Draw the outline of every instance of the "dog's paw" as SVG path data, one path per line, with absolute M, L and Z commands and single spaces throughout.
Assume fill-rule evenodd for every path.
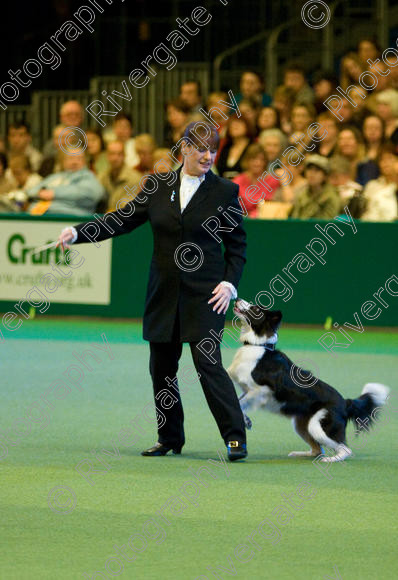
M 243 413 L 246 429 L 251 430 L 252 428 L 252 422 L 250 418 L 244 413 Z

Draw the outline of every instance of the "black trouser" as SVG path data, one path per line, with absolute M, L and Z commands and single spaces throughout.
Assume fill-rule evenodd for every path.
M 169 446 L 182 446 L 185 441 L 183 421 L 184 417 L 182 403 L 175 378 L 177 374 L 178 364 L 182 351 L 182 344 L 179 340 L 179 325 L 177 316 L 175 323 L 171 342 L 165 343 L 150 342 L 150 360 L 149 367 L 152 380 L 158 420 L 158 428 L 159 442 Z M 218 362 L 214 363 L 197 349 L 198 341 L 190 343 L 193 361 L 209 407 L 215 419 L 222 437 L 224 441 L 237 440 L 241 442 L 246 442 L 246 436 L 243 416 L 233 384 L 228 374 L 222 365 L 220 348 L 219 344 L 211 356 Z M 164 395 L 160 392 L 165 389 L 178 399 L 170 408 L 161 405 Z M 171 380 L 177 389 L 169 386 Z M 169 383 L 165 380 L 169 377 Z

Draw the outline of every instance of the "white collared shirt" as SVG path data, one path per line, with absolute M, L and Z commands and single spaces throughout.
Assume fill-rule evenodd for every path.
M 180 203 L 181 213 L 183 212 L 191 199 L 205 178 L 205 175 L 199 176 L 193 176 L 186 174 L 181 170 L 180 198 Z

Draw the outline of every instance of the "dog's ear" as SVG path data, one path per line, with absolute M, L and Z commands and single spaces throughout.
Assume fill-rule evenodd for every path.
M 271 311 L 269 321 L 274 331 L 277 331 L 281 323 L 282 317 L 282 312 L 278 310 L 279 311 Z

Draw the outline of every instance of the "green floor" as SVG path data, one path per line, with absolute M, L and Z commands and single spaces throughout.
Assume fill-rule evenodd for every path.
M 7 333 L 1 347 L 1 431 L 11 433 L 12 423 L 30 410 L 36 421 L 28 434 L 22 431 L 28 427 L 19 422 L 20 435 L 14 435 L 15 446 L 1 447 L 1 579 L 40 580 L 118 577 L 143 580 L 236 578 L 243 579 L 395 579 L 398 575 L 397 555 L 397 426 L 398 410 L 396 381 L 398 364 L 397 333 L 367 331 L 335 359 L 316 343 L 323 330 L 282 328 L 279 345 L 296 361 L 304 361 L 347 397 L 358 396 L 365 382 L 383 382 L 392 388 L 391 405 L 397 412 L 387 409 L 376 430 L 364 440 L 353 438 L 351 426 L 348 437 L 356 456 L 343 464 L 333 464 L 328 472 L 306 459 L 287 459 L 288 452 L 306 448 L 287 420 L 267 413 L 252 413 L 253 431 L 248 434 L 249 460 L 238 464 L 223 463 L 218 453 L 225 456 L 224 448 L 199 386 L 181 382 L 185 409 L 187 442 L 181 457 L 142 458 L 139 451 L 156 441 L 154 427 L 142 417 L 147 405 L 152 402 L 148 370 L 148 345 L 141 340 L 141 327 L 137 324 L 94 321 L 36 319 L 25 323 L 16 333 Z M 77 388 L 65 375 L 69 366 L 79 362 L 72 355 L 89 348 L 98 354 Z M 128 426 L 133 417 L 141 418 L 142 431 L 129 435 Z M 92 343 L 104 345 L 101 335 L 105 334 L 112 353 L 93 348 Z M 228 366 L 235 349 L 223 348 L 224 366 Z M 185 345 L 181 365 L 191 369 L 189 350 Z M 59 399 L 45 394 L 57 381 Z M 82 472 L 90 466 L 99 470 L 83 477 Z M 119 441 L 124 428 L 125 444 L 111 445 Z M 204 466 L 209 469 L 200 471 L 201 484 L 194 473 Z M 104 448 L 102 463 L 94 458 Z M 51 402 L 51 408 L 44 404 L 42 396 Z M 47 415 L 39 415 L 40 409 L 47 409 Z M 126 546 L 129 539 L 135 550 Z

